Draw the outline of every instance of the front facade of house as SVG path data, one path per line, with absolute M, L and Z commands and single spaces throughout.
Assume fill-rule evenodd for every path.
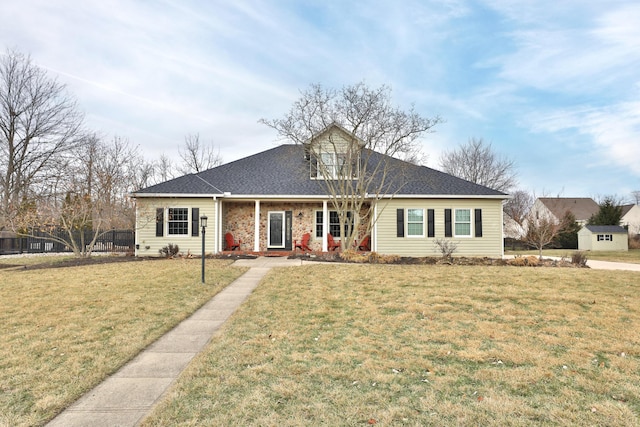
M 620 226 L 605 226 L 585 225 L 578 233 L 578 249 L 588 251 L 628 251 L 628 237 L 627 230 Z
M 249 252 L 292 251 L 305 233 L 312 235 L 308 246 L 315 251 L 328 251 L 328 233 L 336 240 L 341 240 L 338 212 L 333 206 L 337 192 L 324 181 L 332 177 L 332 171 L 344 171 L 346 167 L 355 184 L 366 173 L 365 160 L 340 150 L 356 139 L 338 125 L 333 125 L 310 141 L 321 149 L 300 145 L 284 145 L 196 174 L 187 175 L 136 192 L 137 213 L 136 256 L 157 256 L 159 249 L 170 244 L 178 245 L 181 253 L 201 254 L 202 240 L 200 217 L 207 216 L 205 235 L 205 253 L 218 253 L 226 250 L 225 234 L 231 233 L 234 240 L 240 242 L 240 250 Z M 364 195 L 360 212 L 348 212 L 348 226 L 355 227 L 354 242 L 345 242 L 350 249 L 368 234 L 370 238 L 370 249 L 379 253 L 406 256 L 442 255 L 436 242 L 444 239 L 457 243 L 455 255 L 501 257 L 503 253 L 502 204 L 507 195 L 422 166 L 418 166 L 375 153 L 366 161 L 389 162 L 388 172 L 396 180 L 384 187 L 385 192 Z

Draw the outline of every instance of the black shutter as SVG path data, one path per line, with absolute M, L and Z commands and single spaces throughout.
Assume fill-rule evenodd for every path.
M 480 209 L 475 209 L 475 237 L 482 237 L 482 210 Z
M 192 208 L 191 229 L 191 237 L 195 237 L 199 236 L 199 208 Z
M 309 160 L 310 164 L 310 178 L 314 178 L 313 179 L 317 178 L 318 174 L 318 161 L 316 156 L 315 155 L 311 155 Z
M 162 237 L 163 235 L 164 223 L 164 208 L 157 208 L 156 211 L 156 237 Z
M 397 209 L 397 237 L 404 237 L 404 209 Z
M 452 237 L 452 210 L 450 209 L 445 209 L 445 237 Z
M 428 209 L 428 216 L 427 214 L 428 220 L 428 237 L 435 237 L 435 214 L 434 209 Z

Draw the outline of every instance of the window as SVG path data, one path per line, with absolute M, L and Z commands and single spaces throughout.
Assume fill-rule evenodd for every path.
M 407 237 L 424 237 L 424 209 L 407 209 Z
M 471 236 L 471 209 L 455 209 L 454 233 L 456 237 Z
M 324 152 L 323 151 L 315 162 L 311 162 L 311 176 L 314 178 L 327 178 L 331 179 L 346 178 L 350 172 L 355 179 L 358 175 L 358 165 L 355 161 L 353 164 L 351 173 L 348 168 L 349 154 L 347 153 Z
M 188 208 L 168 208 L 168 235 L 188 235 L 189 225 Z
M 597 237 L 597 241 L 612 241 L 612 234 L 598 234 Z
M 329 233 L 334 237 L 339 238 L 341 237 L 340 228 L 339 216 L 337 211 L 333 210 L 329 212 Z M 323 211 L 316 211 L 316 222 L 315 226 L 316 234 L 315 232 L 316 237 L 321 238 L 323 237 Z M 352 212 L 347 212 L 347 217 L 348 219 L 345 225 L 346 230 L 345 230 L 347 234 L 350 234 L 350 230 L 353 225 L 353 221 Z

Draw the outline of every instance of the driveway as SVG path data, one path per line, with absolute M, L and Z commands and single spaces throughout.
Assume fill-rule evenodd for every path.
M 614 262 L 595 260 L 588 260 L 586 265 L 593 269 L 610 270 L 616 270 L 635 271 L 640 272 L 640 264 Z

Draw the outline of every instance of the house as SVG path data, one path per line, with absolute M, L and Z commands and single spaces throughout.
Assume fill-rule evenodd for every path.
M 629 236 L 634 237 L 637 235 L 640 235 L 640 206 L 633 204 L 627 205 L 622 205 L 622 216 L 620 224 L 626 228 L 627 228 Z
M 586 225 L 578 232 L 578 250 L 601 251 L 628 251 L 628 237 L 627 230 L 620 226 L 604 225 L 606 226 Z
M 388 164 L 384 174 L 372 178 L 385 180 L 382 193 L 370 191 L 364 195 L 365 203 L 361 212 L 349 212 L 350 224 L 361 224 L 356 230 L 369 230 L 371 250 L 379 253 L 406 256 L 442 255 L 435 241 L 446 239 L 458 244 L 455 255 L 499 257 L 503 256 L 502 203 L 508 196 L 501 192 L 469 182 L 436 170 L 412 164 L 365 149 L 359 140 L 340 126 L 334 123 L 302 145 L 285 144 L 199 173 L 182 176 L 135 192 L 137 211 L 136 240 L 136 256 L 157 256 L 159 249 L 171 243 L 179 246 L 182 252 L 201 253 L 200 216 L 208 217 L 206 232 L 206 252 L 218 253 L 225 250 L 224 235 L 229 232 L 239 242 L 240 250 L 254 252 L 291 251 L 295 240 L 300 241 L 305 233 L 311 233 L 309 245 L 315 251 L 328 251 L 328 233 L 337 240 L 341 239 L 338 213 L 333 206 L 327 180 L 334 182 L 331 173 L 341 171 L 348 166 L 353 168 L 351 182 L 363 182 L 367 172 L 364 163 L 365 153 L 369 164 Z M 356 144 L 354 160 L 346 157 Z M 364 237 L 363 233 L 355 232 L 358 240 Z
M 581 225 L 585 225 L 592 215 L 596 214 L 599 210 L 599 206 L 592 198 L 564 198 L 556 197 L 554 198 L 538 198 L 533 204 L 532 211 L 536 219 L 544 217 L 552 220 L 557 223 L 561 222 L 567 212 L 571 212 L 575 217 L 577 223 Z

